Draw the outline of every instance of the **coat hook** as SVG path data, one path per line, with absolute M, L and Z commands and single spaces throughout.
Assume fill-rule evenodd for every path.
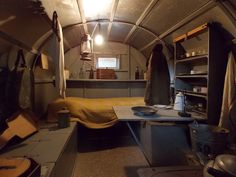
M 56 35 L 57 36 L 59 41 L 61 40 L 59 34 L 58 20 L 58 16 L 56 11 L 54 11 L 53 14 L 52 29 L 53 31 Z

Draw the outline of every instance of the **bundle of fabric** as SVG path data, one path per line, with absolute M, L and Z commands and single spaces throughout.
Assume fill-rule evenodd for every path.
M 71 116 L 71 119 L 77 121 L 83 125 L 89 128 L 105 128 L 109 127 L 113 125 L 118 121 L 113 109 L 113 106 L 131 106 L 144 105 L 144 98 L 142 97 L 133 97 L 111 98 L 94 98 L 92 99 L 90 98 L 68 97 L 64 99 L 58 99 L 48 105 L 48 110 L 47 121 L 50 122 L 56 122 L 57 120 L 57 112 L 62 109 L 66 107 L 70 112 Z
M 236 58 L 233 52 L 230 52 L 228 58 L 228 62 L 225 77 L 224 90 L 222 104 L 220 121 L 219 122 L 219 126 L 230 130 L 229 139 L 230 142 L 235 143 L 236 143 Z

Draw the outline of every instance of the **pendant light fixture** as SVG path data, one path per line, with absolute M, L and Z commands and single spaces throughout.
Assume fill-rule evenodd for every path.
M 81 45 L 80 50 L 81 60 L 85 60 L 90 61 L 92 60 L 92 53 L 93 51 L 92 40 L 89 34 L 84 34 L 84 35 L 81 40 Z
M 94 41 L 95 39 L 95 44 L 98 45 L 102 45 L 104 41 L 104 39 L 102 35 L 101 34 L 101 25 L 99 21 L 98 23 L 98 34 L 96 35 Z

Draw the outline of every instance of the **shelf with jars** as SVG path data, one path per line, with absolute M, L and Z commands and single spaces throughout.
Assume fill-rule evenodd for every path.
M 225 51 L 223 49 L 224 41 L 222 36 L 214 23 L 206 23 L 178 37 L 173 40 L 174 44 L 175 52 L 174 68 L 175 72 L 175 90 L 176 94 L 180 92 L 184 92 L 186 99 L 186 106 L 190 112 L 196 112 L 203 116 L 209 124 L 217 124 L 220 116 L 222 99 L 224 79 L 227 61 L 227 55 L 225 55 Z

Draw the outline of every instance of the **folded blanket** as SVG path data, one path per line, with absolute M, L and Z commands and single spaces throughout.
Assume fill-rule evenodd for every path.
M 65 99 L 58 99 L 48 105 L 48 110 L 47 121 L 50 122 L 56 122 L 57 120 L 57 112 L 65 107 L 70 111 L 71 115 L 71 119 L 79 122 L 85 126 L 89 128 L 104 128 L 109 127 L 113 125 L 117 122 L 117 118 L 114 112 L 113 107 L 114 106 L 131 106 L 144 105 L 144 98 L 142 97 L 133 97 L 111 98 L 92 98 L 94 99 L 86 98 L 72 97 L 68 97 Z

